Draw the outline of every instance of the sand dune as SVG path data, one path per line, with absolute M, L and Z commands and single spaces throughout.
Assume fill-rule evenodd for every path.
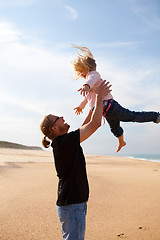
M 88 204 L 87 219 L 86 240 L 116 240 L 120 239 L 139 240 L 160 240 L 160 163 L 156 163 L 126 158 L 112 157 L 87 156 L 87 168 L 90 187 L 90 198 Z M 41 151 L 13 150 L 0 150 L 0 235 L 0 240 L 58 240 L 62 239 L 60 225 L 57 217 L 55 204 L 57 191 L 57 179 L 51 152 Z

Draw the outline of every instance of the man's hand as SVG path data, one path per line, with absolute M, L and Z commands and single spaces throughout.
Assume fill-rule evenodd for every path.
M 77 91 L 80 91 L 80 94 L 84 96 L 85 97 L 89 91 L 90 90 L 90 86 L 86 84 L 87 85 L 82 85 L 84 86 Z
M 101 85 L 96 89 L 96 101 L 95 108 L 93 112 L 90 111 L 90 112 L 87 118 L 86 124 L 83 124 L 80 129 L 80 142 L 82 142 L 86 140 L 88 138 L 101 126 L 101 122 L 103 113 L 103 102 L 104 96 L 106 96 L 111 90 L 111 84 L 110 86 L 109 82 L 103 81 Z
M 99 95 L 100 94 L 104 97 L 110 92 L 112 91 L 111 88 L 112 85 L 108 82 L 107 83 L 105 79 L 100 86 L 94 89 L 94 92 Z

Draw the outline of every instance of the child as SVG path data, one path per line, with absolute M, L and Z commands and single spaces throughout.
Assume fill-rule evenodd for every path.
M 104 109 L 103 111 L 103 115 L 107 121 L 110 127 L 111 131 L 118 139 L 118 147 L 116 152 L 118 152 L 127 144 L 124 140 L 123 131 L 122 127 L 120 125 L 120 121 L 127 122 L 150 122 L 152 121 L 156 123 L 160 123 L 160 114 L 157 112 L 139 112 L 131 111 L 122 107 L 119 103 L 114 100 L 112 94 L 108 93 L 103 102 Z M 87 103 L 89 103 L 90 111 L 89 118 L 91 117 L 93 109 L 94 109 L 96 94 L 94 91 L 95 88 L 101 84 L 102 80 L 100 74 L 96 70 L 96 63 L 94 58 L 92 54 L 88 48 L 84 47 L 79 47 L 73 44 L 73 47 L 79 49 L 84 55 L 78 54 L 77 59 L 73 63 L 74 71 L 75 69 L 76 79 L 82 76 L 85 80 L 85 84 L 77 91 L 81 91 L 79 93 L 85 97 L 78 107 L 74 108 L 75 114 L 79 115 L 85 107 Z M 89 121 L 91 119 L 88 119 L 88 123 Z

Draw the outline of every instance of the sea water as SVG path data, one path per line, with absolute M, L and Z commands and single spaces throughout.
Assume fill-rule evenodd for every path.
M 123 157 L 137 158 L 136 159 L 151 161 L 154 162 L 160 162 L 160 154 L 130 154 L 126 156 Z

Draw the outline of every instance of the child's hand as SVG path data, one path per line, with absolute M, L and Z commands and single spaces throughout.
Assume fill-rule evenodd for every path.
M 80 107 L 76 107 L 77 108 L 74 108 L 76 116 L 77 115 L 79 115 L 84 112 L 82 110 Z
M 86 95 L 89 91 L 90 90 L 90 86 L 86 84 L 87 85 L 82 85 L 84 86 L 77 91 L 80 91 L 80 94 L 84 96 L 86 96 Z

